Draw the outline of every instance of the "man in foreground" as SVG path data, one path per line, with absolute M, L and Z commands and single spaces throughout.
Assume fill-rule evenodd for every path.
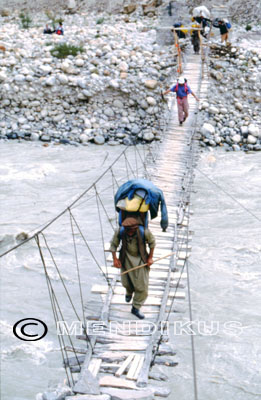
M 121 276 L 122 285 L 126 288 L 126 294 L 125 298 L 126 302 L 130 302 L 133 296 L 133 299 L 131 313 L 140 319 L 146 317 L 140 311 L 141 306 L 143 305 L 148 295 L 149 275 L 149 269 L 153 262 L 153 254 L 155 246 L 155 238 L 149 229 L 140 229 L 137 220 L 131 217 L 127 217 L 123 222 L 122 227 L 116 230 L 112 239 L 110 249 L 112 253 L 114 266 L 121 269 L 122 272 L 128 271 L 132 268 L 146 263 L 148 265 L 143 267 L 122 275 Z M 121 241 L 120 255 L 117 259 L 116 251 Z M 146 245 L 147 243 L 150 249 L 149 255 L 146 249 Z

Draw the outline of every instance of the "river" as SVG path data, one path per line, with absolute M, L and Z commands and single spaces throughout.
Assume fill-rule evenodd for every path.
M 260 200 L 261 196 L 260 175 L 260 154 L 228 153 L 221 150 L 201 153 L 197 168 L 192 203 L 193 214 L 190 223 L 190 229 L 194 231 L 191 256 L 189 262 L 192 308 L 194 321 L 219 322 L 219 330 L 212 335 L 198 334 L 194 336 L 198 387 L 198 398 L 204 400 L 220 399 L 252 400 L 261 398 L 260 356 L 261 352 L 261 327 L 260 316 L 261 302 L 260 279 Z M 39 393 L 65 379 L 44 272 L 36 245 L 33 241 L 2 258 L 1 276 L 2 394 L 2 400 L 32 400 Z M 8 142 L 1 144 L 1 163 L 0 170 L 1 192 L 1 218 L 0 237 L 2 250 L 16 243 L 15 238 L 18 233 L 35 231 L 67 206 L 103 172 L 124 148 L 120 146 L 112 147 L 91 145 L 87 147 L 55 146 L 44 147 L 38 143 Z M 47 229 L 46 235 L 61 266 L 61 273 L 78 308 L 80 310 L 79 290 L 76 268 L 72 263 L 73 246 L 68 215 Z M 184 334 L 174 338 L 179 364 L 175 369 L 161 367 L 171 378 L 172 394 L 169 399 L 189 400 L 193 398 L 193 381 L 190 336 Z M 13 335 L 12 327 L 16 321 L 29 317 L 44 320 L 49 329 L 47 336 L 36 342 L 22 342 Z M 91 301 L 90 289 L 92 284 L 103 279 L 83 246 L 79 244 L 79 262 L 83 262 L 81 269 L 83 297 Z M 96 204 L 83 201 L 78 209 L 72 211 L 83 227 L 87 222 L 92 225 L 91 232 L 85 232 L 94 247 L 101 241 L 101 234 L 98 228 L 97 215 L 91 210 Z M 56 269 L 50 266 L 49 271 L 52 282 L 66 307 L 67 303 Z M 184 313 L 177 314 L 176 319 L 185 322 L 188 317 L 188 305 L 186 300 L 183 305 Z M 236 320 L 241 329 L 224 329 L 225 323 Z M 105 202 L 109 208 L 113 208 L 112 197 L 105 194 Z M 73 319 L 73 312 L 68 308 L 66 317 Z M 109 240 L 112 231 L 105 229 L 105 237 Z M 118 174 L 124 169 L 124 161 L 117 169 Z

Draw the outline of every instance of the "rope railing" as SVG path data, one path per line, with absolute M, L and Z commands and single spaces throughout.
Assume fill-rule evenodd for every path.
M 2 253 L 1 257 L 7 256 L 34 239 L 37 245 L 46 280 L 51 305 L 54 319 L 57 329 L 60 329 L 59 321 L 66 321 L 65 314 L 62 309 L 67 301 L 73 314 L 80 323 L 85 334 L 87 343 L 91 347 L 91 343 L 87 334 L 86 307 L 89 295 L 84 294 L 82 276 L 83 255 L 79 253 L 79 246 L 86 249 L 92 260 L 114 294 L 108 272 L 105 251 L 105 236 L 104 223 L 112 232 L 117 222 L 117 215 L 114 205 L 114 196 L 119 186 L 128 179 L 149 176 L 146 159 L 150 159 L 151 163 L 155 162 L 158 153 L 159 143 L 154 143 L 140 147 L 134 146 L 124 149 L 121 153 L 105 170 L 102 174 L 79 195 L 63 210 L 50 220 L 35 231 L 25 240 Z M 72 238 L 72 251 L 70 255 L 75 262 L 70 261 L 77 276 L 78 288 L 79 295 L 73 299 L 63 276 L 61 262 L 57 260 L 57 256 L 54 252 L 57 246 L 52 232 L 58 230 L 62 227 Z M 66 323 L 64 327 L 67 331 L 67 335 L 57 333 L 59 344 L 69 386 L 74 385 L 73 372 L 70 368 L 70 364 L 66 342 L 69 341 L 69 347 L 75 354 L 76 362 L 80 368 L 80 361 L 77 356 L 77 352 Z M 92 227 L 87 218 L 84 218 L 85 227 L 83 224 L 82 212 L 86 214 L 86 207 L 91 207 L 93 213 L 97 214 L 97 224 L 96 232 L 100 226 L 99 234 L 101 238 L 99 246 L 102 248 L 96 256 L 97 248 L 93 247 Z M 50 273 L 53 266 L 62 289 L 57 292 L 56 284 L 52 282 L 54 278 Z M 110 204 L 105 204 L 106 197 L 111 199 Z M 105 273 L 102 266 L 105 262 Z M 60 220 L 68 215 L 68 219 Z M 68 306 L 64 311 L 68 313 Z M 104 260 L 100 259 L 103 254 Z M 80 303 L 77 307 L 75 302 Z M 81 310 L 82 317 L 78 311 Z M 57 227 L 54 230 L 55 223 Z
M 80 200 L 88 194 L 94 187 L 96 185 L 104 178 L 107 173 L 111 171 L 113 166 L 114 166 L 120 161 L 123 156 L 127 164 L 126 167 L 127 172 L 127 176 L 131 176 L 128 169 L 130 164 L 127 160 L 127 156 L 126 154 L 130 149 L 134 149 L 135 153 L 136 151 L 141 164 L 139 169 L 144 168 L 146 172 L 143 174 L 148 175 L 148 173 L 146 170 L 146 165 L 145 160 L 147 155 L 146 151 L 150 150 L 144 150 L 144 155 L 143 159 L 137 146 L 130 146 L 123 150 L 117 158 L 112 162 L 110 166 L 106 168 L 104 172 L 73 201 L 70 204 L 54 217 L 46 223 L 41 225 L 41 227 L 33 231 L 34 233 L 22 242 L 12 247 L 6 251 L 0 254 L 0 258 L 4 256 L 16 249 L 24 245 L 28 242 L 32 240 L 38 235 L 40 234 L 48 228 L 68 211 L 68 209 L 73 209 L 77 205 L 78 205 Z M 133 176 L 132 178 L 136 177 L 132 169 Z M 148 148 L 152 145 L 146 146 L 146 144 L 143 148 L 148 147 Z M 126 180 L 126 174 L 123 179 Z

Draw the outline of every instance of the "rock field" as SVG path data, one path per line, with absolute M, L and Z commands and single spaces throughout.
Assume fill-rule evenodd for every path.
M 74 0 L 69 0 L 66 7 L 52 15 L 63 19 L 65 32 L 64 36 L 43 34 L 44 25 L 52 22 L 44 10 L 30 14 L 33 20 L 30 29 L 22 29 L 18 11 L 0 10 L 0 106 L 0 140 L 36 140 L 77 145 L 90 143 L 116 145 L 121 143 L 129 145 L 139 142 L 145 143 L 161 139 L 167 107 L 166 103 L 162 101 L 161 92 L 176 80 L 177 59 L 173 45 L 160 43 L 156 27 L 166 21 L 159 13 L 166 13 L 167 1 L 128 2 L 126 6 L 120 0 L 110 3 L 121 10 L 118 14 L 76 11 L 84 8 Z M 229 48 L 216 43 L 211 44 L 208 70 L 211 78 L 207 99 L 201 99 L 198 131 L 202 146 L 224 146 L 226 150 L 261 150 L 260 111 L 261 53 L 254 49 L 242 48 L 236 39 Z M 55 50 L 61 44 L 74 46 L 79 50 L 75 56 L 70 55 L 65 58 L 57 58 Z M 233 30 L 239 32 L 247 41 L 247 34 L 242 26 L 233 25 Z M 183 50 L 191 53 L 190 38 L 184 40 Z M 197 0 L 188 2 L 188 10 L 197 4 Z M 258 27 L 253 26 L 253 31 L 258 37 Z
M 18 28 L 19 18 L 4 21 L 1 28 L 0 43 L 5 46 L 6 52 L 0 52 L 0 72 L 1 92 L 0 96 L 1 112 L 1 138 L 15 139 L 20 138 L 47 141 L 55 140 L 64 143 L 86 143 L 90 141 L 100 144 L 107 142 L 111 144 L 119 143 L 131 144 L 140 141 L 148 142 L 159 138 L 159 120 L 164 103 L 161 98 L 162 82 L 169 76 L 174 60 L 169 55 L 170 48 L 163 48 L 156 43 L 156 30 L 150 28 L 151 20 L 147 19 L 133 23 L 126 23 L 124 16 L 104 16 L 101 24 L 95 15 L 76 15 L 66 16 L 64 36 L 43 34 L 44 16 L 38 18 L 37 27 L 22 29 Z M 61 59 L 54 56 L 51 52 L 57 44 L 62 43 L 82 47 L 83 51 L 77 55 Z

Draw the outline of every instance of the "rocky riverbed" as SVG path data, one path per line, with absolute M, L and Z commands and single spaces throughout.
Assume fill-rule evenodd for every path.
M 81 15 L 65 15 L 64 25 L 65 31 L 64 36 L 43 34 L 43 29 L 48 19 L 43 15 L 34 17 L 34 27 L 27 29 L 20 29 L 18 15 L 2 17 L 0 43 L 7 50 L 0 52 L 1 111 L 0 134 L 1 139 L 12 139 L 39 140 L 46 142 L 52 141 L 75 144 L 92 142 L 99 144 L 107 143 L 113 145 L 119 143 L 132 144 L 138 141 L 147 142 L 160 139 L 159 119 L 164 105 L 161 98 L 162 83 L 169 75 L 175 63 L 170 47 L 162 47 L 157 44 L 156 30 L 151 27 L 153 20 L 145 17 L 132 22 L 127 15 L 109 16 L 105 14 L 99 18 L 95 14 Z M 57 44 L 66 44 L 83 49 L 75 57 L 70 55 L 64 59 L 59 59 L 52 53 Z
M 48 20 L 47 15 L 41 12 L 34 15 L 30 29 L 21 29 L 21 23 L 18 12 L 7 13 L 1 17 L 0 45 L 6 50 L 0 52 L 0 81 L 1 85 L 0 98 L 0 140 L 32 140 L 77 145 L 90 143 L 116 145 L 120 143 L 130 145 L 139 142 L 145 143 L 161 139 L 166 104 L 162 101 L 161 93 L 173 80 L 176 75 L 177 63 L 172 44 L 163 46 L 159 41 L 157 16 L 150 7 L 147 11 L 129 6 L 122 13 L 116 15 L 88 13 L 62 15 L 65 31 L 64 36 L 43 34 L 43 29 Z M 210 85 L 207 99 L 201 99 L 198 130 L 202 146 L 224 146 L 226 150 L 261 150 L 260 109 L 261 98 L 260 91 L 261 55 L 257 50 L 244 48 L 234 41 L 230 47 L 222 46 L 216 43 L 211 43 L 209 63 Z M 63 59 L 57 58 L 55 49 L 62 44 L 74 46 L 80 50 L 75 56 L 70 55 Z M 189 39 L 185 39 L 184 47 L 189 43 Z M 240 27 L 232 27 L 237 31 Z
M 211 44 L 209 69 L 210 79 L 210 85 L 207 98 L 201 102 L 200 109 L 200 122 L 199 132 L 202 146 L 224 146 L 227 151 L 250 150 L 261 150 L 261 131 L 260 127 L 261 121 L 260 116 L 261 106 L 261 84 L 260 80 L 261 68 L 261 54 L 256 50 L 250 51 L 241 47 L 235 46 L 224 46 L 217 44 Z

